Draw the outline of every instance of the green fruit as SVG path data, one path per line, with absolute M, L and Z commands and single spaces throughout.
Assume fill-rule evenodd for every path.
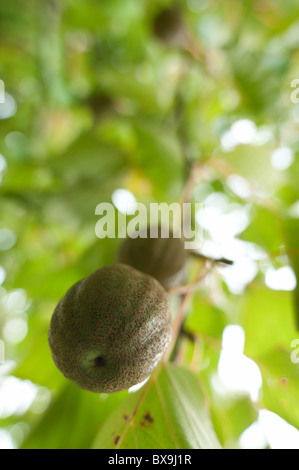
M 117 255 L 117 261 L 131 266 L 143 272 L 152 276 L 156 279 L 166 288 L 174 286 L 182 282 L 185 274 L 185 268 L 188 256 L 188 252 L 184 249 L 184 241 L 180 238 L 175 238 L 172 232 L 169 233 L 169 237 L 163 238 L 161 232 L 161 228 L 159 228 L 157 238 L 150 238 L 149 229 L 145 229 L 142 237 L 132 238 L 127 238 L 121 245 Z
M 145 380 L 156 366 L 170 341 L 172 329 L 171 316 L 167 296 L 163 288 L 154 278 L 126 265 L 116 264 L 101 268 L 71 287 L 57 306 L 52 317 L 49 332 L 49 344 L 55 364 L 64 375 L 80 387 L 89 391 L 111 393 L 127 389 Z

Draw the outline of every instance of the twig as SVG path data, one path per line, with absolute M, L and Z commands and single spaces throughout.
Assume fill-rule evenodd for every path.
M 184 285 L 176 286 L 171 287 L 167 289 L 167 292 L 171 294 L 185 294 L 189 293 L 192 294 L 196 290 L 198 286 L 202 281 L 208 275 L 211 270 L 213 265 L 208 261 L 210 260 L 206 260 L 206 264 L 205 265 L 200 271 L 199 275 L 193 283 L 189 283 Z
M 189 292 L 182 295 L 182 296 L 178 311 L 173 325 L 172 336 L 171 340 L 164 354 L 164 360 L 166 361 L 168 360 L 175 345 L 177 340 L 180 329 L 184 319 L 185 315 L 192 294 L 193 293 Z
M 213 265 L 210 263 L 206 262 L 205 266 L 199 270 L 199 272 L 195 282 L 191 284 L 184 286 L 180 286 L 180 291 L 175 293 L 182 293 L 181 301 L 178 310 L 175 320 L 173 325 L 172 338 L 170 342 L 164 355 L 164 359 L 168 360 L 175 345 L 182 327 L 187 309 L 189 305 L 189 303 L 196 288 L 201 281 L 206 278 L 211 269 Z M 174 293 L 174 292 L 175 288 L 167 290 L 170 293 Z
M 200 178 L 205 170 L 205 165 L 201 162 L 194 162 L 190 168 L 189 174 L 184 186 L 181 198 L 181 205 L 185 202 L 190 202 L 192 199 L 194 186 L 200 179 Z
M 200 258 L 204 260 L 208 260 L 214 263 L 218 263 L 228 265 L 233 265 L 234 263 L 233 261 L 226 258 L 219 258 L 215 259 L 196 252 L 190 251 L 190 256 L 192 256 Z

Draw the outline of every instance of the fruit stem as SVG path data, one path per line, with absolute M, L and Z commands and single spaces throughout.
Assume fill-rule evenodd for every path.
M 192 256 L 206 260 L 212 261 L 214 263 L 218 263 L 228 265 L 233 265 L 234 263 L 233 261 L 223 257 L 215 259 L 196 252 L 190 251 L 189 255 Z
M 188 307 L 193 294 L 197 287 L 200 282 L 204 280 L 211 270 L 214 264 L 208 261 L 210 260 L 205 260 L 205 263 L 203 267 L 200 267 L 198 274 L 194 283 L 184 286 L 179 286 L 176 288 L 172 288 L 167 291 L 170 293 L 182 293 L 181 300 L 173 326 L 172 337 L 170 342 L 164 354 L 163 358 L 165 361 L 169 360 L 170 356 L 172 352 L 175 347 L 179 334 L 181 330 Z

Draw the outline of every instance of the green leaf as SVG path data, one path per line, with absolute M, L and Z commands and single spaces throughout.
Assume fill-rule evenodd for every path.
M 223 330 L 227 323 L 227 319 L 225 313 L 217 307 L 211 303 L 210 299 L 209 299 L 202 293 L 200 294 L 196 294 L 194 295 L 190 310 L 187 317 L 186 316 L 185 327 L 186 329 L 196 333 L 201 333 L 210 337 L 220 339 L 222 335 Z
M 240 435 L 258 418 L 258 412 L 254 405 L 248 396 L 232 399 L 224 398 L 222 399 L 217 396 L 217 400 L 211 403 L 211 414 L 212 412 L 214 426 L 216 430 L 222 445 L 226 448 L 237 448 Z
M 293 295 L 295 311 L 296 328 L 299 330 L 299 245 L 298 241 L 299 225 L 299 219 L 287 219 L 285 222 L 285 226 L 287 249 L 287 253 L 289 257 L 290 261 L 295 273 L 297 282 L 296 288 Z
M 167 363 L 158 374 L 154 374 L 144 387 L 136 393 L 132 393 L 108 419 L 104 424 L 93 444 L 94 448 L 146 449 L 150 448 L 163 449 L 219 448 L 220 444 L 212 428 L 200 382 L 197 377 L 186 369 Z
M 263 378 L 262 399 L 262 403 L 267 409 L 276 413 L 291 424 L 299 429 L 299 410 L 298 406 L 299 398 L 299 364 L 292 362 L 292 353 L 294 350 L 290 347 L 282 348 L 278 348 L 274 349 L 262 357 L 255 359 L 261 370 Z
M 240 307 L 240 320 L 246 334 L 245 353 L 252 357 L 260 356 L 267 353 L 277 346 L 284 347 L 289 345 L 292 340 L 296 335 L 293 314 L 292 293 L 290 292 L 269 290 L 266 286 L 260 285 L 252 285 L 244 295 Z
M 34 339 L 27 337 L 23 346 L 23 357 L 13 372 L 14 376 L 25 380 L 28 379 L 36 384 L 47 387 L 51 390 L 58 389 L 65 383 L 65 378 L 57 368 L 54 363 L 48 342 L 48 328 L 35 327 L 36 335 Z M 34 327 L 30 325 L 32 329 Z
M 251 214 L 251 220 L 249 225 L 241 235 L 241 238 L 246 241 L 255 243 L 261 247 L 269 253 L 272 252 L 278 252 L 283 242 L 282 224 L 279 216 L 273 212 L 264 207 L 255 205 L 252 209 Z
M 32 427 L 32 429 L 22 446 L 23 449 L 86 449 L 90 447 L 99 426 L 111 410 L 123 399 L 125 392 L 109 396 L 96 394 L 82 390 L 75 385 L 69 382 L 63 389 L 61 393 L 56 396 L 45 413 L 41 417 Z
M 270 114 L 279 113 L 278 98 L 281 94 L 281 89 L 288 66 L 288 57 L 277 53 L 274 54 L 266 50 L 250 50 L 243 46 L 240 47 L 240 42 L 236 41 L 237 46 L 232 49 L 230 54 L 232 70 L 238 87 L 243 99 L 243 104 L 248 110 L 258 116 L 267 112 Z

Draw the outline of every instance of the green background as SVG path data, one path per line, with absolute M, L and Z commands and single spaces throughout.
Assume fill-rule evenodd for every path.
M 240 435 L 256 420 L 260 409 L 272 410 L 294 427 L 299 428 L 299 366 L 291 361 L 291 342 L 298 337 L 299 311 L 298 288 L 270 287 L 266 273 L 288 266 L 299 276 L 298 246 L 299 194 L 299 105 L 291 100 L 291 81 L 299 77 L 298 1 L 294 0 L 261 1 L 209 0 L 168 1 L 112 0 L 106 1 L 84 0 L 4 1 L 0 4 L 0 78 L 5 83 L 6 103 L 0 105 L 0 264 L 5 274 L 0 290 L 0 338 L 5 342 L 5 363 L 0 365 L 0 443 L 17 448 L 177 448 L 240 447 Z M 189 302 L 185 327 L 189 334 L 181 337 L 176 363 L 160 367 L 144 388 L 134 393 L 122 392 L 106 396 L 83 391 L 67 381 L 53 364 L 47 340 L 49 321 L 57 303 L 71 285 L 98 268 L 114 262 L 119 239 L 97 239 L 95 207 L 102 202 L 111 202 L 114 191 L 121 187 L 131 192 L 138 202 L 178 202 L 194 164 L 196 168 L 190 201 L 204 203 L 214 214 L 215 229 L 205 225 L 203 250 L 210 248 L 209 255 L 231 257 L 235 262 L 235 281 L 228 277 L 230 268 L 215 267 Z M 245 354 L 259 366 L 263 381 L 258 400 L 245 393 L 220 394 L 215 386 L 224 329 L 230 325 L 240 325 L 245 333 Z M 290 149 L 293 161 L 282 171 L 273 166 L 273 152 L 280 147 Z M 248 262 L 248 280 L 241 280 L 239 257 Z M 188 264 L 188 278 L 192 280 L 198 264 L 195 259 Z M 245 135 L 234 124 L 250 123 Z M 179 298 L 170 295 L 174 317 Z M 215 240 L 222 243 L 218 254 Z M 240 245 L 230 245 L 233 238 Z M 172 12 L 161 15 L 168 7 Z M 181 16 L 173 12 L 177 6 Z

